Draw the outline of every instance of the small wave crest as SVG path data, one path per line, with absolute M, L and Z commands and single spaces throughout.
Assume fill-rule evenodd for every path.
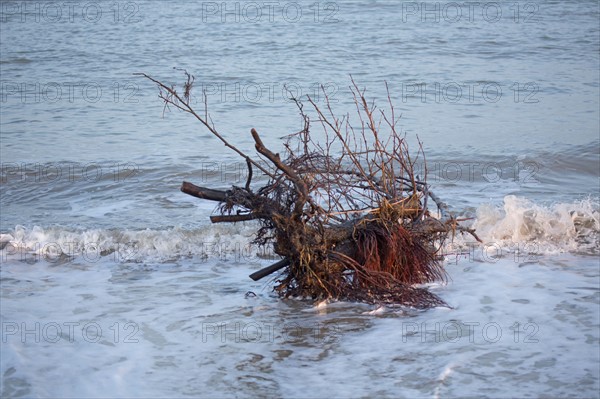
M 198 229 L 173 228 L 162 230 L 151 229 L 141 230 L 116 230 L 111 229 L 71 230 L 59 227 L 44 228 L 37 226 L 30 229 L 19 225 L 13 231 L 0 235 L 0 256 L 3 261 L 10 260 L 24 261 L 30 263 L 43 260 L 54 263 L 69 261 L 75 258 L 84 262 L 113 261 L 120 263 L 125 262 L 168 262 L 184 257 L 211 258 L 224 261 L 235 261 L 239 262 L 255 260 L 259 258 L 275 258 L 271 250 L 252 244 L 253 234 L 257 228 L 246 223 L 234 225 L 215 225 Z
M 598 200 L 589 198 L 572 202 L 563 202 L 546 205 L 536 203 L 526 198 L 513 195 L 504 196 L 503 204 L 496 206 L 489 204 L 481 204 L 476 211 L 476 217 L 472 226 L 478 235 L 486 245 L 494 244 L 498 247 L 507 249 L 527 246 L 529 250 L 535 249 L 537 254 L 553 254 L 563 252 L 569 252 L 595 254 L 600 252 L 600 213 Z

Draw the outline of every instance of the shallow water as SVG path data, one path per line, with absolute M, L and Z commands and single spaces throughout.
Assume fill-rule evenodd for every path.
M 473 397 L 595 397 L 600 387 L 599 244 L 599 17 L 597 2 L 488 3 L 461 8 L 459 20 L 455 3 L 397 3 L 388 1 L 281 3 L 258 14 L 253 2 L 220 3 L 181 1 L 70 3 L 72 7 L 52 2 L 1 2 L 0 184 L 1 388 L 3 397 Z M 301 122 L 283 87 L 326 104 L 318 85 L 323 85 L 337 114 L 352 113 L 349 74 L 384 108 L 386 104 L 385 81 L 409 141 L 423 140 L 431 188 L 461 216 L 470 217 L 485 245 L 461 236 L 444 248 L 449 281 L 429 287 L 452 307 L 427 310 L 389 309 L 350 303 L 316 303 L 279 299 L 271 292 L 272 282 L 254 282 L 246 276 L 276 260 L 269 251 L 249 244 L 256 226 L 250 223 L 233 226 L 210 225 L 208 218 L 215 206 L 179 193 L 182 179 L 219 189 L 246 182 L 246 165 L 184 113 L 164 112 L 154 85 L 131 74 L 142 71 L 170 82 L 183 82 L 183 74 L 172 67 L 185 68 L 196 76 L 197 94 L 205 88 L 215 125 L 231 140 L 250 153 L 253 147 L 249 131 L 254 126 L 274 150 L 282 147 L 280 137 L 298 130 Z M 315 137 L 322 133 L 314 122 Z
M 112 265 L 105 261 L 93 265 L 76 261 L 60 265 L 35 264 L 3 265 L 3 357 L 4 393 L 10 396 L 96 396 L 99 392 L 108 397 L 187 396 L 211 397 L 300 396 L 319 397 L 331 389 L 337 397 L 379 396 L 390 397 L 449 397 L 590 396 L 597 387 L 598 270 L 590 270 L 591 259 L 568 255 L 541 258 L 538 262 L 518 264 L 509 257 L 490 262 L 464 260 L 447 266 L 452 280 L 447 286 L 431 288 L 454 307 L 426 311 L 377 309 L 366 305 L 339 303 L 312 305 L 297 301 L 278 301 L 262 283 L 255 283 L 245 277 L 258 266 L 228 262 L 188 262 Z

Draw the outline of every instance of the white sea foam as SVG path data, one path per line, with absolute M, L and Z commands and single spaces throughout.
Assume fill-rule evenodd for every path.
M 486 243 L 496 243 L 507 248 L 512 245 L 527 244 L 535 244 L 539 251 L 547 253 L 558 252 L 599 252 L 600 215 L 598 201 L 590 198 L 568 203 L 556 203 L 548 205 L 541 205 L 522 197 L 509 195 L 504 198 L 503 204 L 499 206 L 484 204 L 478 207 L 473 225 L 479 237 Z
M 35 261 L 41 259 L 56 261 L 66 258 L 79 257 L 92 261 L 108 256 L 119 262 L 168 261 L 182 257 L 194 256 L 239 261 L 261 258 L 277 259 L 270 248 L 261 248 L 251 243 L 257 228 L 257 223 L 244 223 L 232 225 L 211 225 L 198 229 L 179 228 L 134 230 L 100 229 L 77 230 L 60 227 L 25 227 L 20 225 L 0 236 L 0 256 L 4 259 Z M 484 244 L 476 244 L 478 249 L 483 248 L 487 251 L 525 251 L 538 254 L 543 253 L 574 252 L 595 253 L 599 252 L 600 218 L 598 203 L 592 199 L 548 205 L 537 204 L 525 198 L 510 195 L 505 197 L 501 207 L 483 203 L 477 210 L 473 226 Z M 445 248 L 447 254 L 472 244 L 472 238 L 468 236 L 458 237 Z
M 76 230 L 59 227 L 43 228 L 39 226 L 28 228 L 18 225 L 12 232 L 2 235 L 0 255 L 3 259 L 24 260 L 28 261 L 45 260 L 54 262 L 64 258 L 81 257 L 90 261 L 94 261 L 104 257 L 109 257 L 119 262 L 160 261 L 169 261 L 180 257 L 197 256 L 204 258 L 216 258 L 222 260 L 238 260 L 273 257 L 268 250 L 252 244 L 253 234 L 256 230 L 256 225 L 238 224 L 227 226 L 216 225 L 201 229 L 192 229 L 174 228 L 162 230 L 151 229 L 141 230 L 123 230 L 101 229 Z

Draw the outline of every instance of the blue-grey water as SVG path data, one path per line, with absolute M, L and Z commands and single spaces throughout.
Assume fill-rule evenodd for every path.
M 221 2 L 171 1 L 64 2 L 0 1 L 0 175 L 1 397 L 598 397 L 600 374 L 599 178 L 600 174 L 600 15 L 597 1 L 439 2 L 351 1 L 317 2 Z M 250 245 L 255 225 L 209 225 L 214 206 L 178 192 L 182 180 L 221 189 L 246 182 L 246 163 L 185 113 L 164 109 L 155 85 L 133 73 L 145 73 L 182 88 L 183 68 L 195 76 L 194 106 L 204 113 L 203 89 L 216 129 L 245 152 L 254 153 L 250 130 L 256 127 L 269 147 L 283 152 L 281 137 L 301 129 L 301 119 L 290 95 L 327 107 L 322 87 L 334 112 L 357 124 L 350 89 L 351 77 L 381 109 L 388 109 L 386 83 L 403 131 L 412 145 L 422 140 L 431 188 L 476 228 L 486 245 L 476 245 L 463 236 L 444 247 L 450 282 L 429 287 L 453 307 L 426 311 L 387 309 L 352 303 L 315 303 L 279 299 L 271 292 L 272 282 L 252 282 L 247 274 L 273 262 L 271 252 Z M 313 118 L 313 135 L 323 135 L 319 123 Z

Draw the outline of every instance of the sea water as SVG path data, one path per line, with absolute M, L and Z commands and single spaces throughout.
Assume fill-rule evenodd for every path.
M 2 397 L 597 397 L 600 386 L 599 321 L 599 35 L 597 2 L 486 2 L 478 3 L 365 1 L 309 2 L 197 2 L 180 0 L 116 2 L 1 2 L 0 196 L 1 366 Z M 431 189 L 477 232 L 484 244 L 458 235 L 443 248 L 449 281 L 428 286 L 452 307 L 426 310 L 394 309 L 354 303 L 281 300 L 271 291 L 276 277 L 254 283 L 247 275 L 278 260 L 269 249 L 251 244 L 256 224 L 210 225 L 216 205 L 178 192 L 182 180 L 217 189 L 246 184 L 247 165 L 189 115 L 164 108 L 155 85 L 133 73 L 146 73 L 181 88 L 185 77 L 182 68 L 195 76 L 194 107 L 204 113 L 203 90 L 216 129 L 241 150 L 253 155 L 250 128 L 256 128 L 269 148 L 283 152 L 282 137 L 303 128 L 291 96 L 326 107 L 326 95 L 334 113 L 358 126 L 350 88 L 352 78 L 381 109 L 389 111 L 387 86 L 402 131 L 415 149 L 418 137 L 423 144 Z M 312 118 L 313 137 L 323 139 L 319 122 Z M 421 159 L 416 166 L 426 173 Z

